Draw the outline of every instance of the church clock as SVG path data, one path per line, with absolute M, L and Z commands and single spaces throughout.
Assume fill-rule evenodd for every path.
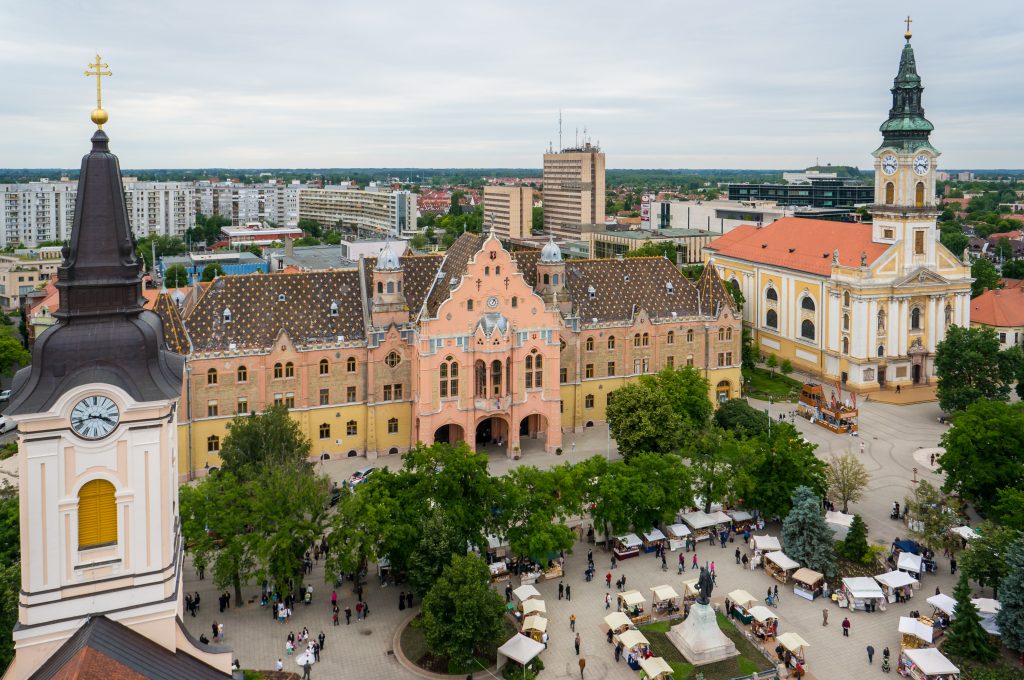
M 112 400 L 105 396 L 95 395 L 82 399 L 72 410 L 70 419 L 72 428 L 78 435 L 86 439 L 101 439 L 110 434 L 118 425 L 120 418 L 118 407 Z
M 896 156 L 890 153 L 886 155 L 882 158 L 882 169 L 885 175 L 893 175 L 898 168 L 898 161 Z
M 930 157 L 925 154 L 918 154 L 914 160 L 914 172 L 919 176 L 923 176 L 927 174 L 930 167 Z

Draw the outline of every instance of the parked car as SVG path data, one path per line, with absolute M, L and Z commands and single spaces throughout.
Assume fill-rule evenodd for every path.
M 352 474 L 349 480 L 349 486 L 354 490 L 356 486 L 366 482 L 369 476 L 375 472 L 375 467 L 370 466 L 358 470 Z
M 0 417 L 0 434 L 5 434 L 16 430 L 17 426 L 15 422 L 11 419 L 7 417 Z
M 11 394 L 11 390 L 4 390 L 0 392 L 0 402 L 5 402 L 10 400 Z

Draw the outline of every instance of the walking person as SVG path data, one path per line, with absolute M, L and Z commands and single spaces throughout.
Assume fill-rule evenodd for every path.
M 869 665 L 873 663 L 873 656 L 875 652 L 875 651 L 872 645 L 867 645 L 866 650 L 868 657 L 869 661 Z
M 779 594 L 778 585 L 775 585 L 774 588 L 773 594 L 773 598 L 775 603 L 778 604 L 779 600 Z
M 560 581 L 558 585 L 558 600 L 562 600 L 564 595 L 565 589 L 565 587 L 564 582 Z
M 950 560 L 950 565 L 951 575 L 955 575 L 957 570 L 957 561 L 955 557 L 951 557 Z
M 610 589 L 611 585 L 612 575 L 609 571 L 606 575 L 606 588 Z
M 699 568 L 698 559 L 696 552 L 694 552 L 691 565 L 691 570 L 694 570 Z
M 346 625 L 350 625 L 351 619 L 351 615 L 352 611 L 350 607 L 346 606 L 344 613 L 346 621 Z
M 545 631 L 542 636 L 542 641 L 544 645 L 545 649 L 547 649 L 548 645 L 548 641 L 549 637 L 547 632 Z
M 605 608 L 607 611 L 610 607 L 611 600 L 610 595 L 611 594 L 607 593 L 605 595 Z
M 324 632 L 321 630 L 317 638 L 320 650 L 323 650 L 325 646 L 325 641 L 326 637 Z
M 579 656 L 581 640 L 580 635 L 578 632 L 575 637 L 574 645 L 575 649 L 576 655 Z
M 576 616 L 574 612 L 570 616 L 569 620 L 570 624 L 570 629 L 571 631 L 575 631 Z
M 571 600 L 571 585 L 566 585 L 565 590 L 566 600 Z
M 740 564 L 741 562 L 741 552 L 738 546 L 735 551 L 735 558 L 736 564 Z
M 844 637 L 849 637 L 850 627 L 851 629 L 851 624 L 848 617 L 844 617 L 842 624 L 843 634 Z
M 823 627 L 828 625 L 828 618 L 829 612 L 827 608 L 826 608 L 822 610 L 822 617 L 823 615 L 822 625 Z

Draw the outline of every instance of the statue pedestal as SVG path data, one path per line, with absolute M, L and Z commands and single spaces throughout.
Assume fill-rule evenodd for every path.
M 710 605 L 695 604 L 690 607 L 690 614 L 683 622 L 672 627 L 667 634 L 668 638 L 691 664 L 699 666 L 720 661 L 740 655 L 735 645 L 721 630 L 718 625 L 715 612 Z

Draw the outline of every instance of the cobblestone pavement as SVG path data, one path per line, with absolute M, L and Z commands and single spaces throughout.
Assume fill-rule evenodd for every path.
M 186 563 L 186 590 L 201 592 L 203 609 L 197 618 L 186 617 L 186 624 L 195 635 L 208 630 L 213 618 L 225 625 L 227 642 L 245 667 L 271 669 L 278 657 L 285 658 L 286 668 L 297 669 L 293 660 L 283 655 L 286 632 L 307 626 L 314 635 L 323 630 L 327 636 L 325 649 L 311 676 L 316 679 L 345 679 L 404 680 L 415 676 L 398 664 L 391 652 L 394 629 L 407 612 L 398 611 L 396 587 L 381 588 L 372 574 L 365 594 L 371 613 L 367 620 L 336 628 L 330 625 L 330 590 L 323 582 L 322 560 L 313 572 L 314 600 L 312 606 L 299 605 L 293 619 L 284 626 L 271 620 L 270 612 L 255 602 L 220 614 L 210 580 L 198 581 L 190 565 Z M 941 480 L 914 456 L 918 449 L 935 447 L 945 427 L 937 422 L 938 408 L 935 404 L 896 406 L 868 402 L 861 404 L 861 437 L 838 436 L 798 418 L 796 424 L 807 439 L 817 444 L 821 457 L 849 451 L 859 455 L 859 442 L 865 441 L 864 461 L 873 477 L 864 499 L 850 508 L 864 517 L 873 542 L 887 544 L 903 533 L 901 524 L 888 519 L 892 500 L 900 500 L 912 489 L 913 468 L 937 483 Z M 951 594 L 953 583 L 947 560 L 939 556 L 939 573 L 926 576 L 920 589 L 909 603 L 888 606 L 887 612 L 850 613 L 820 599 L 810 603 L 794 595 L 790 587 L 780 587 L 780 632 L 796 631 L 809 642 L 808 667 L 812 677 L 837 679 L 870 677 L 880 673 L 880 651 L 888 645 L 895 656 L 899 651 L 898 617 L 915 608 L 930 614 L 931 608 L 923 601 L 938 587 Z M 548 606 L 551 641 L 542 657 L 546 666 L 542 678 L 579 678 L 578 664 L 569 627 L 569 615 L 575 613 L 582 644 L 580 653 L 587 661 L 585 678 L 616 680 L 637 677 L 622 663 L 615 665 L 610 648 L 598 627 L 605 613 L 603 599 L 606 591 L 602 577 L 609 569 L 609 554 L 601 547 L 593 547 L 599 577 L 589 584 L 583 578 L 588 546 L 581 543 L 567 559 L 564 582 L 572 588 L 572 601 L 557 599 L 557 580 L 537 584 Z M 760 597 L 774 581 L 761 571 L 745 571 L 734 562 L 735 542 L 722 549 L 701 544 L 697 552 L 701 562 L 714 560 L 719 581 L 713 597 L 718 600 L 732 589 L 743 588 Z M 491 456 L 491 470 L 498 475 L 514 464 L 532 464 L 542 467 L 609 453 L 605 428 L 598 426 L 578 435 L 566 434 L 565 455 L 558 457 L 528 450 L 520 462 L 508 461 L 496 454 Z M 666 582 L 679 590 L 681 579 L 671 567 L 666 574 L 651 554 L 622 562 L 612 578 L 627 574 L 627 587 L 637 589 L 649 597 L 649 588 Z M 324 462 L 323 470 L 340 479 L 368 462 L 363 459 Z M 340 607 L 355 603 L 350 586 L 339 592 Z M 846 614 L 852 621 L 851 637 L 843 639 L 839 625 Z M 372 462 L 376 465 L 398 466 L 402 461 L 397 456 Z M 865 648 L 870 643 L 876 650 L 875 666 L 869 666 Z M 773 416 L 792 409 L 792 404 L 770 405 Z M 830 609 L 829 626 L 821 626 L 822 608 Z M 258 595 L 258 588 L 248 587 L 242 591 L 248 600 Z M 769 525 L 769 533 L 780 536 L 779 525 Z M 475 678 L 491 677 L 480 671 Z M 751 402 L 762 409 L 770 406 Z

